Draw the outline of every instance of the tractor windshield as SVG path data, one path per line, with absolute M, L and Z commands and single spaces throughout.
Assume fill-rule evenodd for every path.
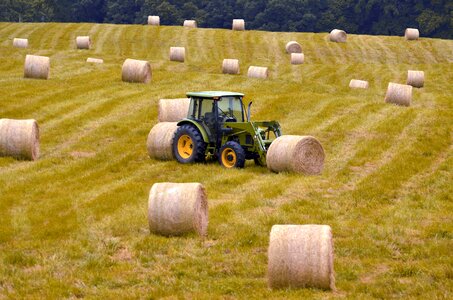
M 241 98 L 237 97 L 221 97 L 221 98 L 218 102 L 219 115 L 221 116 L 223 115 L 232 118 L 236 119 L 236 121 L 240 122 L 244 122 L 244 119 L 242 107 Z

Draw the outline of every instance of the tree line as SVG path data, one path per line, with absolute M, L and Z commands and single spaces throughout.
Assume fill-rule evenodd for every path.
M 13 22 L 86 22 L 128 24 L 134 23 L 145 24 L 147 15 L 160 15 L 162 25 L 181 25 L 185 19 L 196 19 L 200 27 L 219 28 L 231 28 L 231 23 L 233 18 L 246 19 L 246 29 L 277 31 L 323 32 L 336 28 L 342 29 L 350 33 L 388 35 L 402 35 L 407 27 L 419 28 L 422 36 L 448 38 L 453 39 L 453 1 L 449 0 L 291 0 L 202 0 L 195 1 L 173 0 L 59 0 L 0 0 L 0 21 Z

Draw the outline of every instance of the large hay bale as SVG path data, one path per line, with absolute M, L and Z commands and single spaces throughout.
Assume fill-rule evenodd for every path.
M 150 232 L 168 236 L 173 235 L 180 235 L 191 232 L 195 232 L 204 237 L 207 235 L 208 217 L 208 205 L 206 192 L 202 184 L 198 183 L 155 183 L 150 190 L 148 205 L 148 219 Z
M 160 16 L 148 16 L 148 25 L 150 25 L 159 26 L 160 24 Z
M 347 38 L 347 36 L 346 32 L 342 30 L 335 29 L 331 31 L 329 36 L 330 40 L 330 41 L 335 42 L 342 42 L 342 43 L 346 42 Z
M 0 119 L 0 156 L 11 156 L 20 159 L 33 160 L 37 160 L 39 157 L 40 146 L 39 139 L 39 128 L 37 122 L 34 120 L 22 120 Z
M 155 125 L 150 131 L 147 140 L 147 150 L 150 157 L 155 159 L 164 160 L 170 160 L 174 159 L 172 148 L 172 144 L 175 133 L 178 127 L 177 122 L 162 122 Z
M 266 159 L 268 169 L 275 172 L 282 172 L 286 171 L 299 173 L 303 173 L 309 175 L 320 174 L 322 171 L 324 163 L 325 155 L 323 147 L 317 139 L 311 136 L 282 135 L 273 141 L 268 150 Z
M 151 67 L 149 62 L 141 60 L 130 59 L 126 59 L 122 67 L 122 81 L 128 82 L 145 83 L 150 82 L 152 75 Z
M 420 88 L 424 86 L 424 71 L 408 70 L 407 85 L 410 85 L 417 88 Z
M 369 87 L 369 82 L 367 81 L 352 79 L 351 78 L 349 85 L 350 88 L 357 88 L 368 89 Z
M 104 63 L 103 59 L 93 58 L 87 58 L 86 62 L 89 63 L 102 64 Z
M 250 66 L 248 70 L 248 77 L 251 78 L 264 78 L 262 79 L 268 78 L 269 75 L 268 68 L 266 67 Z
M 28 39 L 20 38 L 14 38 L 13 41 L 13 47 L 20 48 L 28 48 Z
M 302 53 L 291 53 L 291 64 L 296 65 L 305 63 L 304 62 L 304 54 Z
M 239 61 L 238 59 L 224 59 L 222 65 L 222 72 L 225 74 L 239 74 L 240 70 Z
M 405 31 L 405 36 L 406 40 L 418 40 L 419 38 L 419 30 L 414 28 L 407 28 Z
M 409 106 L 411 105 L 412 93 L 412 86 L 408 85 L 394 83 L 390 83 L 389 82 L 388 87 L 384 101 L 387 103 L 391 103 L 396 104 L 402 106 Z
M 185 47 L 170 47 L 170 61 L 184 62 L 185 60 L 185 56 L 186 50 L 185 52 Z
M 24 77 L 26 78 L 43 79 L 47 79 L 49 78 L 50 68 L 50 58 L 48 57 L 32 55 L 26 55 L 24 67 Z
M 197 28 L 197 22 L 194 20 L 185 20 L 183 24 L 184 27 L 195 28 Z
M 245 29 L 245 23 L 244 19 L 233 19 L 232 26 L 232 30 L 240 31 L 244 31 Z
M 187 117 L 189 109 L 190 103 L 190 98 L 181 98 L 179 99 L 160 99 L 158 105 L 158 118 L 159 122 L 177 122 Z
M 333 245 L 332 234 L 330 226 L 326 225 L 274 225 L 271 230 L 268 252 L 268 284 L 270 288 L 291 288 L 310 287 L 335 290 L 335 283 Z
M 290 54 L 293 53 L 302 53 L 302 50 L 301 45 L 297 42 L 295 41 L 291 41 L 287 43 L 285 49 L 286 47 L 286 52 Z
M 78 49 L 90 49 L 91 45 L 91 40 L 89 36 L 78 36 L 76 39 L 76 44 Z

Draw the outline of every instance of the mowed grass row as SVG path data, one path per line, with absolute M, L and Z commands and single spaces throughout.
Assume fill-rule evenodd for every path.
M 381 297 L 448 298 L 452 293 L 453 261 L 452 254 L 452 121 L 453 41 L 433 39 L 408 42 L 401 37 L 364 36 L 350 35 L 346 44 L 329 43 L 326 34 L 298 33 L 280 33 L 124 25 L 80 24 L 24 24 L 0 23 L 0 118 L 36 118 L 41 128 L 41 160 L 32 163 L 0 157 L 0 297 L 30 298 L 99 297 L 141 298 L 170 296 L 259 298 L 268 297 Z M 157 102 L 159 98 L 176 98 L 196 90 L 228 90 L 244 92 L 248 101 L 253 100 L 252 118 L 256 120 L 279 120 L 285 134 L 313 135 L 320 140 L 327 153 L 323 175 L 311 177 L 292 174 L 274 174 L 249 162 L 244 170 L 225 170 L 216 163 L 185 165 L 148 159 L 145 145 L 148 132 L 157 121 Z M 275 291 L 267 289 L 266 279 L 268 235 L 272 224 L 329 224 L 334 232 L 337 293 L 311 289 Z M 148 193 L 153 182 L 202 182 L 208 190 L 209 218 L 208 239 L 202 242 L 195 236 L 167 238 L 149 234 L 146 216 Z M 406 108 L 384 104 L 383 100 L 388 81 L 404 83 L 408 69 L 425 70 L 426 81 L 424 89 L 413 89 L 413 106 Z M 153 70 L 153 81 L 147 85 L 121 83 L 121 66 L 125 58 L 150 60 Z M 25 53 L 51 56 L 51 78 L 47 81 L 22 79 Z M 283 47 L 291 39 L 301 43 L 306 59 L 305 65 L 291 66 Z M 221 75 L 222 58 L 239 58 L 241 65 L 241 76 Z M 245 78 L 248 65 L 269 66 L 270 80 L 256 80 Z M 168 62 L 170 46 L 185 46 L 188 50 L 186 64 Z M 94 49 L 86 51 L 74 49 L 77 35 L 91 35 Z M 350 90 L 347 85 L 352 78 L 369 80 L 369 90 Z M 30 48 L 22 51 L 11 47 L 13 37 L 29 38 Z M 103 57 L 105 64 L 98 66 L 85 64 L 86 57 Z

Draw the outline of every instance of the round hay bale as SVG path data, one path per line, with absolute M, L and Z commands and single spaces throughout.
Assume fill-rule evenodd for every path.
M 91 40 L 89 36 L 78 36 L 76 39 L 77 50 L 78 49 L 90 49 L 91 45 Z
M 197 22 L 194 20 L 185 20 L 183 24 L 184 27 L 195 28 L 197 28 Z
M 180 235 L 191 232 L 195 232 L 204 238 L 207 234 L 208 218 L 208 205 L 206 192 L 202 184 L 198 183 L 155 183 L 152 187 L 150 191 L 148 203 L 148 217 L 149 227 L 151 232 L 167 236 L 174 235 Z
M 325 155 L 323 147 L 317 139 L 311 136 L 282 135 L 273 141 L 268 150 L 266 159 L 268 169 L 274 172 L 282 172 L 286 171 L 306 174 L 311 175 L 320 174 L 322 171 L 324 163 Z
M 424 73 L 423 71 L 409 70 L 408 69 L 407 85 L 410 85 L 417 88 L 422 88 L 424 85 Z
M 349 85 L 350 88 L 357 88 L 368 89 L 369 87 L 369 82 L 367 81 L 352 79 L 351 78 Z
M 296 288 L 309 287 L 335 290 L 335 285 L 334 262 L 332 232 L 330 226 L 326 225 L 274 225 L 271 230 L 268 252 L 268 284 L 270 288 Z
M 170 47 L 170 61 L 184 62 L 185 60 L 185 56 L 186 50 L 185 52 L 185 47 Z
M 225 74 L 239 74 L 240 70 L 239 64 L 239 60 L 237 59 L 224 59 L 222 65 L 222 72 Z
M 143 83 L 147 83 L 151 81 L 152 73 L 150 64 L 146 61 L 131 59 L 126 59 L 122 67 L 122 81 L 129 82 Z
M 304 62 L 304 54 L 302 53 L 291 53 L 291 64 L 296 65 L 305 63 Z
M 28 48 L 28 39 L 18 38 L 14 38 L 13 41 L 13 47 L 20 48 Z
M 266 67 L 250 66 L 248 70 L 248 77 L 251 78 L 264 78 L 262 79 L 268 78 L 269 75 L 268 68 Z
M 49 78 L 50 68 L 50 58 L 48 57 L 32 55 L 26 55 L 24 67 L 24 77 L 26 78 L 43 79 L 47 79 Z
M 346 32 L 342 30 L 335 29 L 331 31 L 329 36 L 330 40 L 330 41 L 335 42 L 342 42 L 342 43 L 346 42 L 347 38 L 347 36 Z
M 160 99 L 158 105 L 158 118 L 159 122 L 177 122 L 187 117 L 189 109 L 190 103 L 190 98 L 181 98 L 179 99 Z
M 388 87 L 384 101 L 387 103 L 391 103 L 396 104 L 402 106 L 409 106 L 411 105 L 412 93 L 412 86 L 408 85 L 393 83 L 389 83 Z
M 148 16 L 148 25 L 150 25 L 159 26 L 160 24 L 160 16 Z
M 407 28 L 405 31 L 405 36 L 406 40 L 418 40 L 419 38 L 419 30 L 414 28 Z
M 11 156 L 19 159 L 36 160 L 39 158 L 40 147 L 39 138 L 39 128 L 37 122 L 31 119 L 27 120 L 0 119 L 0 156 Z
M 286 47 L 286 52 L 290 54 L 293 53 L 302 53 L 302 50 L 301 45 L 297 42 L 295 41 L 291 41 L 287 43 L 285 49 Z
M 244 31 L 245 29 L 245 23 L 244 19 L 233 19 L 232 28 L 232 30 L 240 31 Z
M 150 157 L 155 159 L 164 160 L 173 160 L 172 144 L 175 133 L 178 127 L 176 122 L 162 122 L 155 125 L 150 131 L 147 140 L 147 150 Z
M 87 58 L 86 62 L 89 63 L 102 64 L 104 63 L 103 59 L 91 58 Z

